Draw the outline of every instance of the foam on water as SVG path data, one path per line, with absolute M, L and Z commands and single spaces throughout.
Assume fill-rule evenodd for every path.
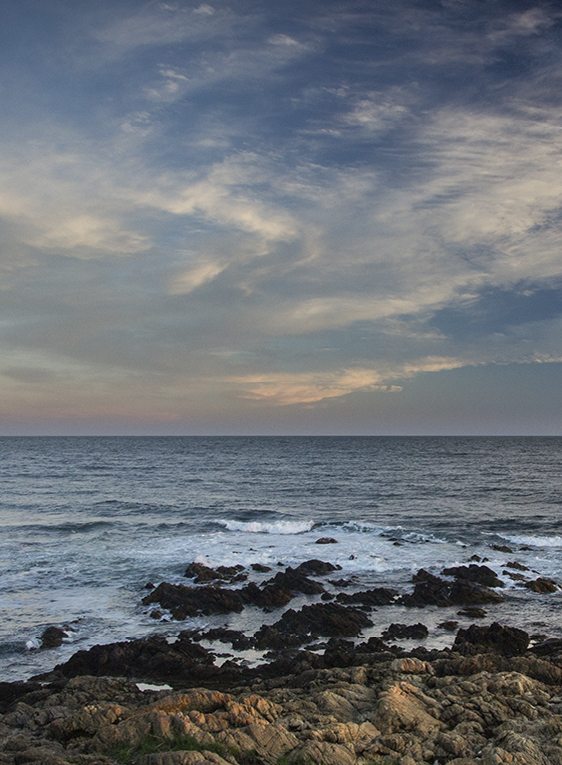
M 283 521 L 269 522 L 251 521 L 247 522 L 227 519 L 228 520 L 218 520 L 217 523 L 224 526 L 230 531 L 238 531 L 247 534 L 269 534 L 292 535 L 304 533 L 311 530 L 314 525 L 314 521 L 310 520 L 302 521 Z

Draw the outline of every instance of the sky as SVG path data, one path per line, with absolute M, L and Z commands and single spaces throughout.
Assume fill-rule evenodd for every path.
M 0 0 L 0 434 L 374 434 L 561 435 L 562 427 L 562 8 L 559 3 L 528 0 L 229 0 L 144 2 L 140 0 Z

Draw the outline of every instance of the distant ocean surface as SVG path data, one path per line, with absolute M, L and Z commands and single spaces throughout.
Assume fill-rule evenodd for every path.
M 276 569 L 278 562 L 291 566 L 314 557 L 342 566 L 338 577 L 355 577 L 356 588 L 389 585 L 407 590 L 413 572 L 423 567 L 438 575 L 444 566 L 466 564 L 472 555 L 485 556 L 500 575 L 507 560 L 516 560 L 544 576 L 562 582 L 562 438 L 518 437 L 0 437 L 0 561 L 0 680 L 22 679 L 50 669 L 82 647 L 159 632 L 173 636 L 183 629 L 223 624 L 251 631 L 280 616 L 249 610 L 241 615 L 195 619 L 188 622 L 156 621 L 141 603 L 147 581 L 191 584 L 183 576 L 186 565 L 196 559 L 210 566 L 261 563 Z M 523 590 L 506 577 L 505 603 L 494 607 L 485 623 L 497 620 L 534 632 L 562 638 L 562 593 L 542 595 Z M 455 615 L 457 609 L 388 607 L 377 609 L 371 634 L 378 634 L 391 622 L 424 622 L 431 628 L 427 645 L 450 645 L 454 636 L 437 629 L 438 622 L 455 617 L 463 627 L 472 622 Z M 39 637 L 48 625 L 72 627 L 71 638 L 59 648 L 38 651 Z M 333 537 L 339 544 L 315 545 L 319 537 Z M 514 551 L 508 555 L 491 546 L 506 545 Z M 291 607 L 308 601 L 304 596 Z

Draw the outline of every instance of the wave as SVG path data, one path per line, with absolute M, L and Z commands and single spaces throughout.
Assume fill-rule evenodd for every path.
M 225 527 L 230 531 L 241 531 L 245 533 L 277 534 L 284 535 L 292 535 L 301 534 L 312 530 L 315 524 L 313 520 L 299 521 L 292 521 L 262 522 L 254 521 L 218 520 L 216 522 Z
M 545 536 L 523 535 L 508 535 L 502 534 L 502 538 L 514 544 L 516 544 L 533 547 L 562 547 L 562 536 Z

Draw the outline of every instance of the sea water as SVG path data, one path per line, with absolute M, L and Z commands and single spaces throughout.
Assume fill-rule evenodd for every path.
M 496 620 L 540 634 L 562 637 L 562 594 L 534 594 L 500 573 L 513 559 L 544 577 L 562 582 L 562 437 L 8 437 L 0 439 L 0 680 L 22 679 L 50 669 L 80 648 L 159 632 L 173 638 L 181 629 L 224 625 L 250 634 L 265 622 L 277 621 L 282 611 L 265 614 L 257 609 L 220 617 L 202 617 L 184 622 L 150 618 L 153 608 L 141 605 L 147 582 L 192 583 L 183 576 L 187 564 L 197 560 L 210 566 L 260 563 L 272 568 L 271 574 L 248 573 L 258 584 L 285 567 L 316 557 L 342 567 L 336 577 L 351 580 L 353 590 L 380 585 L 410 591 L 412 574 L 422 567 L 438 575 L 445 566 L 467 564 L 473 554 L 486 559 L 506 583 L 504 604 L 488 608 L 486 623 Z M 449 646 L 455 636 L 437 627 L 441 621 L 454 618 L 464 627 L 472 621 L 456 615 L 457 609 L 388 607 L 374 611 L 372 634 L 378 634 L 392 622 L 423 622 L 431 629 L 426 645 Z M 39 651 L 40 635 L 50 625 L 66 627 L 69 636 L 60 648 Z M 311 600 L 302 595 L 289 605 L 294 608 Z M 316 545 L 321 537 L 333 538 L 337 544 Z M 510 555 L 495 549 L 494 545 L 512 548 Z

